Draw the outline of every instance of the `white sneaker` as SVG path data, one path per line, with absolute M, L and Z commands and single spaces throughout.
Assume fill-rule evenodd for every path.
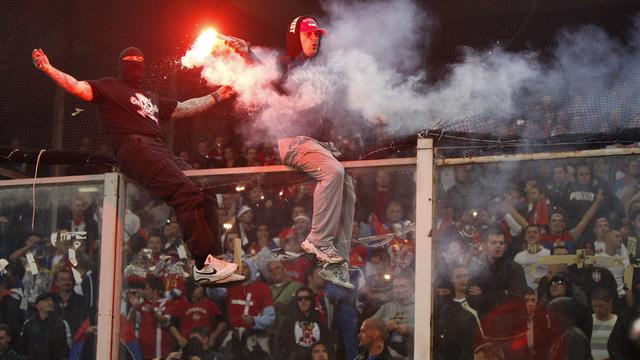
M 350 281 L 350 275 L 348 269 L 348 264 L 345 262 L 338 264 L 332 264 L 328 263 L 324 265 L 322 269 L 319 273 L 319 276 L 325 280 L 339 286 L 349 289 L 355 289 L 355 287 Z
M 245 276 L 240 274 L 239 274 L 234 273 L 229 276 L 220 280 L 215 282 L 215 284 L 223 284 L 235 282 L 239 282 L 245 280 Z
M 306 240 L 301 243 L 301 247 L 305 252 L 315 254 L 316 258 L 321 261 L 324 262 L 335 264 L 343 262 L 345 260 L 338 253 L 336 248 L 332 245 L 328 246 L 316 246 L 312 243 Z
M 7 272 L 6 267 L 7 267 L 9 263 L 6 259 L 2 258 L 1 260 L 0 258 L 0 276 L 4 276 Z
M 195 282 L 199 284 L 206 283 L 213 283 L 226 278 L 234 274 L 238 267 L 238 264 L 232 263 L 217 259 L 209 254 L 202 269 L 198 269 L 194 265 L 193 273 Z

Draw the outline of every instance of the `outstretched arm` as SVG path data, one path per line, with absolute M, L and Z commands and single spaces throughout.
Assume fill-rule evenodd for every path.
M 93 94 L 91 86 L 85 81 L 79 81 L 73 77 L 57 69 L 51 65 L 46 55 L 42 49 L 34 49 L 32 53 L 32 59 L 35 67 L 42 71 L 46 74 L 55 82 L 66 91 L 85 101 L 93 101 Z
M 239 55 L 249 64 L 253 64 L 260 63 L 259 58 L 251 51 L 250 44 L 244 40 L 233 36 L 224 35 L 224 40 L 225 44 L 231 48 Z
M 232 88 L 228 86 L 223 86 L 211 94 L 198 98 L 194 98 L 181 102 L 179 102 L 176 108 L 171 115 L 170 119 L 175 120 L 194 116 L 204 112 L 211 108 L 216 104 L 232 96 L 234 92 Z

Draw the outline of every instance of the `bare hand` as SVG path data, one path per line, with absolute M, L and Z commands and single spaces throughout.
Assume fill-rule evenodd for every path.
M 134 308 L 138 306 L 140 304 L 140 300 L 137 294 L 133 292 L 128 292 L 127 295 L 127 299 L 130 305 L 134 307 Z
M 32 53 L 32 57 L 33 63 L 35 67 L 42 71 L 46 71 L 46 68 L 50 66 L 50 62 L 49 62 L 48 58 L 42 49 L 34 49 Z
M 249 315 L 243 315 L 245 314 L 241 315 L 241 320 L 246 324 L 252 324 L 254 321 L 254 317 Z
M 249 54 L 249 44 L 245 41 L 242 39 L 226 35 L 225 34 L 226 39 L 225 39 L 224 43 L 231 48 L 238 54 L 242 56 L 245 56 Z
M 180 348 L 184 348 L 186 345 L 188 341 L 187 339 L 181 336 L 177 339 L 177 343 L 178 342 Z
M 180 351 L 176 351 L 178 352 L 173 352 L 169 354 L 166 358 L 166 360 L 174 360 L 181 359 L 182 357 L 182 352 Z
M 225 100 L 229 98 L 235 94 L 235 92 L 232 87 L 228 86 L 222 86 L 218 89 L 213 93 L 218 95 L 216 97 L 220 99 L 220 101 Z
M 596 202 L 601 203 L 604 199 L 604 193 L 603 189 L 599 189 L 597 194 L 596 197 Z
M 469 288 L 469 294 L 474 296 L 481 295 L 482 293 L 482 291 L 480 287 L 476 285 L 474 285 Z

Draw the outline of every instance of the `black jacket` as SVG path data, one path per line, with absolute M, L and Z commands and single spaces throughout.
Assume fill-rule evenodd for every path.
M 25 358 L 23 357 L 12 349 L 8 348 L 5 352 L 0 352 L 0 360 L 21 360 Z
M 384 349 L 383 349 L 382 353 L 375 358 L 377 360 L 394 360 L 398 359 L 399 360 L 404 359 L 406 358 L 402 356 L 390 348 L 385 345 Z M 358 355 L 354 360 L 366 360 L 369 358 L 369 354 L 367 350 L 365 352 Z
M 491 338 L 504 338 L 526 333 L 528 317 L 524 300 L 524 292 L 527 286 L 522 266 L 504 256 L 493 265 L 485 255 L 481 265 L 471 283 L 479 286 L 483 292 L 479 295 L 468 297 L 469 304 L 480 313 L 484 335 Z
M 481 336 L 477 321 L 472 313 L 464 309 L 460 303 L 455 301 L 449 296 L 437 305 L 436 332 L 435 344 L 436 348 L 436 358 L 443 360 L 474 360 L 474 349 L 479 343 Z
M 71 336 L 73 337 L 75 333 L 83 322 L 89 316 L 89 312 L 86 299 L 83 296 L 73 292 L 65 305 L 62 300 L 62 299 L 58 294 L 54 294 L 53 297 L 56 313 L 59 317 L 67 322 L 70 328 Z
M 640 307 L 637 303 L 633 307 L 627 310 L 618 316 L 618 319 L 611 333 L 608 341 L 607 348 L 611 360 L 631 360 L 640 359 L 640 347 L 630 340 L 628 335 L 631 327 L 636 320 L 640 319 Z
M 21 350 L 28 360 L 55 360 L 66 359 L 68 355 L 71 336 L 68 324 L 63 320 L 56 316 L 52 315 L 43 320 L 40 319 L 38 314 L 35 315 L 24 323 L 21 335 Z
M 563 333 L 551 347 L 548 359 L 551 360 L 592 360 L 590 344 L 589 340 L 583 332 L 577 327 L 573 327 Z
M 6 295 L 0 298 L 0 323 L 8 325 L 10 329 L 11 341 L 11 347 L 15 349 L 17 344 L 22 326 L 24 322 L 24 312 L 20 309 L 20 305 L 22 297 L 18 292 L 12 291 L 11 295 Z

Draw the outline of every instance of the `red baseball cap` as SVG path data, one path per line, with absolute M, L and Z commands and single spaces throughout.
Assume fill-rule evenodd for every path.
M 320 28 L 317 22 L 312 18 L 306 18 L 304 19 L 303 19 L 300 25 L 300 32 L 312 32 L 319 31 L 321 35 L 324 35 L 328 32 L 324 29 Z

